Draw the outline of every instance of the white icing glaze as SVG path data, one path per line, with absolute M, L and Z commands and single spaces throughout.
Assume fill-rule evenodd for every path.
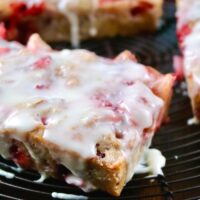
M 189 22 L 193 21 L 200 20 L 200 1 L 198 0 L 190 0 L 189 4 L 188 1 L 189 0 L 180 0 L 179 3 L 178 12 L 177 10 L 178 24 L 178 29 Z
M 15 177 L 16 176 L 12 173 L 5 171 L 1 169 L 0 170 L 0 176 L 2 176 L 8 179 L 11 179 Z
M 31 114 L 25 111 L 24 112 L 20 111 L 15 111 L 17 112 L 12 113 L 6 120 L 4 124 L 5 129 L 13 130 L 19 133 L 29 132 L 35 129 L 35 127 L 39 124 L 34 118 Z M 26 119 L 26 121 L 23 120 Z
M 39 183 L 43 183 L 46 179 L 47 178 L 46 174 L 42 173 L 39 179 L 38 179 L 33 182 Z
M 89 182 L 84 180 L 81 178 L 77 177 L 73 175 L 68 175 L 68 177 L 67 175 L 65 179 L 66 183 L 70 184 L 68 185 L 73 185 L 78 187 L 82 189 L 83 191 L 88 192 L 95 190 L 96 188 L 93 184 Z
M 200 59 L 199 58 L 200 52 L 199 54 L 200 38 L 200 23 L 197 23 L 194 28 L 193 27 L 192 33 L 187 36 L 186 37 L 184 43 L 185 50 L 184 51 L 184 55 L 186 60 L 184 62 L 185 70 L 185 74 L 188 75 L 190 74 L 192 69 L 196 67 L 197 63 Z
M 3 48 L 7 49 L 11 51 L 15 51 L 19 50 L 23 48 L 23 46 L 17 42 L 9 42 L 5 40 L 1 39 L 0 40 L 0 45 L 1 43 L 0 47 Z
M 79 195 L 75 195 L 63 193 L 52 192 L 51 196 L 54 198 L 68 200 L 87 200 L 88 198 L 89 197 Z
M 114 61 L 99 57 L 85 50 L 73 50 L 53 51 L 42 49 L 23 48 L 19 50 L 14 49 L 7 53 L 0 55 L 0 59 L 2 62 L 0 80 L 0 106 L 9 111 L 1 113 L 0 122 L 3 131 L 16 130 L 14 137 L 23 142 L 24 136 L 29 132 L 37 129 L 45 140 L 59 146 L 60 149 L 67 150 L 74 152 L 84 159 L 80 159 L 80 165 L 75 166 L 66 155 L 59 158 L 60 162 L 69 169 L 70 169 L 75 176 L 81 176 L 81 172 L 84 168 L 83 160 L 96 156 L 96 145 L 104 136 L 115 137 L 115 131 L 122 132 L 123 138 L 119 140 L 122 152 L 128 164 L 128 172 L 127 181 L 131 179 L 134 171 L 134 152 L 139 151 L 138 144 L 144 143 L 152 137 L 163 103 L 161 99 L 154 95 L 148 85 L 154 83 L 154 79 L 149 73 L 144 66 L 134 62 L 130 59 Z M 37 162 L 37 158 L 26 143 L 24 143 L 32 158 Z M 144 136 L 142 131 L 152 128 Z M 39 45 L 40 41 L 35 40 L 36 36 L 33 41 Z M 52 156 L 58 156 L 51 152 Z
M 72 42 L 73 47 L 78 47 L 80 43 L 80 27 L 79 17 L 76 9 L 78 5 L 79 3 L 80 5 L 80 0 L 63 0 L 58 2 L 58 9 L 65 15 L 69 22 L 70 26 L 71 44 Z M 89 33 L 91 36 L 95 36 L 97 34 L 96 23 L 95 11 L 97 8 L 99 4 L 99 0 L 91 0 L 91 14 L 89 15 L 90 23 Z
M 196 117 L 192 117 L 194 118 L 188 119 L 187 124 L 188 126 L 195 125 L 199 124 L 199 122 L 197 118 Z
M 147 162 L 150 167 L 150 171 L 153 175 L 157 175 L 159 174 L 163 175 L 163 173 L 162 169 L 165 165 L 166 164 L 166 160 L 164 156 L 163 156 L 159 150 L 155 149 L 150 149 L 147 154 Z
M 66 17 L 68 19 L 70 26 L 70 32 L 71 42 L 74 47 L 78 47 L 80 42 L 79 24 L 79 19 L 78 15 L 75 11 L 71 9 L 71 7 L 75 7 L 79 2 L 79 0 L 61 0 L 63 1 L 59 1 L 58 8 Z
M 178 160 L 179 158 L 176 154 L 174 157 L 175 160 Z
M 65 180 L 68 184 L 78 186 L 76 187 L 81 187 L 83 184 L 83 180 L 80 178 L 76 177 L 72 175 L 70 175 L 66 177 Z
M 32 7 L 33 6 L 41 3 L 45 1 L 43 0 L 23 0 L 25 2 L 27 2 L 25 3 L 29 6 L 27 7 Z M 23 1 L 21 0 L 19 0 L 21 1 Z
M 161 175 L 163 175 L 163 173 L 162 169 L 165 165 L 166 164 L 166 160 L 164 156 L 163 156 L 159 150 L 155 149 L 146 149 L 146 152 L 145 150 L 144 154 L 135 170 L 135 173 L 138 174 L 149 173 L 150 175 L 154 175 L 156 176 L 160 174 Z
M 73 46 L 74 47 L 78 47 L 80 43 L 80 39 L 79 26 L 79 18 L 76 13 L 69 11 L 68 10 L 65 14 L 67 17 L 69 21 L 70 25 L 70 31 L 71 39 L 71 43 Z
M 96 36 L 97 34 L 97 29 L 95 25 L 96 21 L 96 18 L 93 12 L 92 15 L 91 13 L 89 17 L 90 19 L 90 23 L 89 34 L 92 36 Z
M 95 12 L 99 5 L 99 0 L 92 0 L 92 10 L 90 16 L 89 14 L 90 24 L 89 33 L 91 36 L 95 36 L 97 35 L 97 31 L 98 31 L 96 27 L 96 21 L 97 19 L 95 15 Z

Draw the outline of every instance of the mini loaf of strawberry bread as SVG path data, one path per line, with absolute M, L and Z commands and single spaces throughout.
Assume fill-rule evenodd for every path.
M 163 0 L 28 0 L 30 1 L 22 0 L 0 0 L 0 20 L 5 23 L 5 25 L 8 30 L 7 39 L 17 39 L 24 42 L 31 33 L 38 32 L 44 40 L 50 42 L 71 40 L 73 45 L 77 46 L 80 40 L 89 38 L 112 37 L 117 35 L 130 36 L 137 33 L 144 32 L 154 32 L 159 24 L 162 13 L 162 6 Z
M 196 123 L 200 121 L 200 0 L 191 0 L 188 4 L 188 0 L 177 0 L 177 33 L 181 50 L 183 54 L 183 66 L 184 74 L 187 82 L 189 97 L 190 95 L 193 111 L 195 118 Z
M 127 182 L 132 178 L 137 164 L 145 149 L 149 147 L 155 131 L 167 114 L 168 107 L 170 102 L 174 78 L 171 74 L 163 75 L 152 68 L 143 66 L 137 62 L 134 55 L 127 51 L 121 54 L 113 60 L 100 57 L 85 50 L 70 50 L 54 51 L 40 39 L 38 35 L 32 35 L 26 47 L 14 42 L 0 41 L 0 153 L 6 159 L 10 159 L 25 169 L 33 169 L 44 175 L 65 179 L 70 184 L 72 177 L 78 178 L 79 182 L 78 186 L 87 191 L 98 188 L 118 197 Z

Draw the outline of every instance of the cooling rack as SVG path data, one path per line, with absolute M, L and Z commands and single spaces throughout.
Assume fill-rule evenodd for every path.
M 154 178 L 141 176 L 136 175 L 132 181 L 130 181 L 124 189 L 121 196 L 117 198 L 112 197 L 102 192 L 98 191 L 86 194 L 77 188 L 67 185 L 63 182 L 53 179 L 49 179 L 42 183 L 36 183 L 32 181 L 40 178 L 38 173 L 31 171 L 24 171 L 19 173 L 13 170 L 14 163 L 0 159 L 0 168 L 9 172 L 15 173 L 15 179 L 6 179 L 0 176 L 0 199 L 4 200 L 49 200 L 53 199 L 51 196 L 52 192 L 64 193 L 88 196 L 88 200 L 116 200 L 114 199 L 124 200 L 196 200 L 200 199 L 200 126 L 187 126 L 187 120 L 192 117 L 192 114 L 189 100 L 181 86 L 182 84 L 178 84 L 174 90 L 174 94 L 170 111 L 170 122 L 162 128 L 156 135 L 153 142 L 152 147 L 160 149 L 167 159 L 167 163 L 164 172 L 165 176 L 159 176 Z M 139 36 L 132 38 L 123 38 L 107 39 L 99 41 L 87 41 L 82 43 L 80 47 L 93 51 L 102 56 L 113 57 L 125 49 L 128 49 L 136 54 L 140 62 L 149 65 L 155 66 L 164 73 L 172 71 L 172 61 L 173 55 L 178 53 L 178 50 L 175 33 L 175 28 L 174 5 L 172 1 L 166 1 L 164 8 L 165 14 L 160 28 L 155 35 Z M 56 48 L 61 49 L 65 47 L 71 47 L 62 43 L 51 44 Z

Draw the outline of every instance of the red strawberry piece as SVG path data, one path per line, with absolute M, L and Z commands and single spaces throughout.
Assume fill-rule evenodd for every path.
M 182 26 L 177 32 L 177 37 L 180 43 L 180 46 L 183 51 L 184 46 L 183 45 L 184 40 L 187 35 L 191 33 L 191 29 L 189 25 L 190 24 L 186 24 Z
M 13 161 L 17 164 L 24 168 L 31 168 L 32 160 L 30 156 L 17 146 L 18 145 L 13 144 L 10 149 L 10 151 L 13 157 Z
M 2 39 L 6 39 L 7 32 L 5 27 L 3 23 L 0 23 L 0 38 Z
M 50 56 L 46 56 L 41 58 L 33 64 L 35 68 L 39 69 L 43 69 L 47 68 L 50 64 L 52 60 Z
M 183 80 L 184 76 L 183 63 L 183 58 L 180 56 L 174 56 L 173 59 L 173 65 L 175 72 L 176 79 L 179 81 Z
M 132 16 L 133 16 L 137 15 L 142 14 L 153 8 L 153 4 L 150 3 L 145 1 L 142 1 L 138 6 L 131 9 L 131 11 L 130 11 Z
M 10 4 L 11 14 L 7 20 L 5 20 L 5 23 L 7 31 L 7 35 L 8 39 L 16 39 L 20 41 L 21 42 L 25 43 L 29 37 L 32 33 L 37 32 L 37 30 L 36 26 L 31 18 L 32 16 L 36 16 L 41 14 L 43 11 L 45 7 L 44 1 L 38 4 L 35 4 L 30 7 L 27 7 L 26 3 L 22 2 L 16 2 Z

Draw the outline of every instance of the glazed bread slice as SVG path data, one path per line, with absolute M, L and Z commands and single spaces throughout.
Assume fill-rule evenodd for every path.
M 5 25 L 8 30 L 7 39 L 17 39 L 24 42 L 31 33 L 38 32 L 44 40 L 50 42 L 71 40 L 73 45 L 77 46 L 80 40 L 91 38 L 112 37 L 117 35 L 128 36 L 142 32 L 151 32 L 155 31 L 159 24 L 162 13 L 162 6 L 163 0 L 83 0 L 37 0 L 27 1 L 23 0 L 19 1 L 9 0 L 2 0 L 0 4 L 0 19 L 5 22 Z
M 200 121 L 200 69 L 200 14 L 200 1 L 196 0 L 192 0 L 188 5 L 188 1 L 184 0 L 178 0 L 177 3 L 177 33 L 179 41 L 183 56 L 183 64 L 184 72 L 188 88 L 188 92 L 190 97 L 194 115 L 196 121 Z
M 10 159 L 23 168 L 36 170 L 42 174 L 63 179 L 70 184 L 74 184 L 86 191 L 98 188 L 118 197 L 124 186 L 132 177 L 145 148 L 149 147 L 154 133 L 166 116 L 171 96 L 174 78 L 171 74 L 163 75 L 151 68 L 138 64 L 134 56 L 127 50 L 114 59 L 103 58 L 85 50 L 70 50 L 54 51 L 40 39 L 38 35 L 33 35 L 25 47 L 13 42 L 0 41 L 1 48 L 0 59 L 1 64 L 0 83 L 0 153 L 6 159 Z

